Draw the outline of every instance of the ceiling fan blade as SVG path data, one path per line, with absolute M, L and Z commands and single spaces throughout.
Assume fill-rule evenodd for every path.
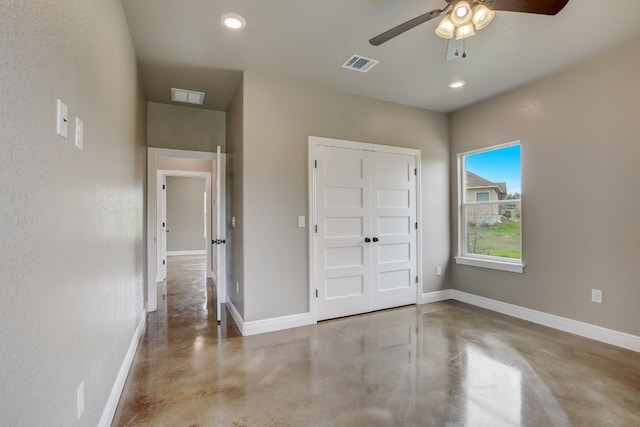
M 442 14 L 443 10 L 439 9 L 435 9 L 403 23 L 369 40 L 370 45 L 378 46 L 395 37 L 419 25 L 432 19 L 436 18 Z
M 494 0 L 491 9 L 497 11 L 508 11 L 549 15 L 555 15 L 562 10 L 569 0 Z

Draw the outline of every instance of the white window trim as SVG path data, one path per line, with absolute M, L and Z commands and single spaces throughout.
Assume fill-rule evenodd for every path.
M 464 211 L 467 206 L 488 205 L 504 205 L 516 203 L 520 205 L 521 225 L 522 223 L 522 190 L 520 200 L 505 200 L 483 201 L 479 202 L 473 201 L 466 201 L 466 172 L 465 157 L 469 155 L 485 152 L 517 145 L 521 145 L 520 140 L 457 154 L 458 160 L 458 254 L 455 258 L 456 264 L 471 266 L 504 271 L 518 273 L 524 273 L 524 269 L 525 265 L 523 260 L 522 241 L 522 225 L 520 237 L 521 259 L 514 259 L 474 254 L 470 254 L 466 252 L 467 245 L 466 224 Z

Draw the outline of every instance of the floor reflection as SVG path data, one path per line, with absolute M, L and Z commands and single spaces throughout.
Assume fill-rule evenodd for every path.
M 466 395 L 466 424 L 474 426 L 491 425 L 496 427 L 503 426 L 521 426 L 521 408 L 522 404 L 521 385 L 521 373 L 516 369 L 489 357 L 474 345 L 468 344 L 466 348 L 466 372 L 464 388 Z

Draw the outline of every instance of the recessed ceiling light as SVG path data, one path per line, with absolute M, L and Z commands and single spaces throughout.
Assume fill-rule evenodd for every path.
M 228 28 L 236 30 L 244 28 L 246 26 L 246 22 L 244 18 L 238 14 L 230 13 L 224 13 L 221 18 L 221 22 Z
M 456 80 L 458 81 L 454 81 L 448 84 L 449 87 L 454 89 L 461 88 L 464 86 L 465 86 L 466 82 L 462 80 Z

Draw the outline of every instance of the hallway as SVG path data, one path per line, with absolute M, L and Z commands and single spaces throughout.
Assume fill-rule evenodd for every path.
M 221 325 L 217 325 L 211 281 L 205 288 L 204 258 L 174 257 L 169 264 L 167 308 L 149 315 L 146 331 L 131 370 L 112 426 L 503 426 L 636 425 L 640 424 L 640 358 L 638 354 L 456 302 L 446 302 L 402 308 L 324 322 L 317 325 L 242 338 L 230 317 L 223 315 Z

